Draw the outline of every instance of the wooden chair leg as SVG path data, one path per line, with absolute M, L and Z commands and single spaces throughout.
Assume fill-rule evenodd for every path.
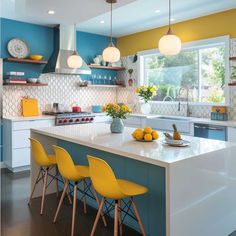
M 118 236 L 118 214 L 119 216 L 118 209 L 118 201 L 116 200 L 115 204 L 114 219 L 114 236 Z
M 119 230 L 120 236 L 124 235 L 123 234 L 122 219 L 121 203 L 121 200 L 118 201 L 119 213 Z
M 86 189 L 86 186 L 85 179 L 83 179 L 83 192 L 84 200 L 83 198 L 84 202 L 83 200 L 84 211 L 85 215 L 87 212 L 86 199 L 86 191 L 85 193 Z
M 92 191 L 96 201 L 98 205 L 98 209 L 100 205 L 100 202 L 97 194 L 93 186 L 94 185 L 91 185 L 91 189 Z M 102 211 L 101 212 L 101 217 L 103 221 L 104 226 L 107 227 L 107 225 L 105 217 Z
M 64 199 L 65 195 L 67 191 L 69 182 L 67 181 L 65 181 L 65 183 L 62 195 L 59 202 L 56 212 L 54 218 L 53 223 L 55 223 L 57 219 L 59 212 L 61 208 L 62 203 Z
M 134 211 L 136 217 L 138 221 L 141 231 L 142 235 L 145 236 L 146 236 L 146 234 L 143 223 L 142 224 L 141 218 L 139 214 L 138 210 L 134 201 L 132 200 L 134 199 L 131 199 L 132 207 Z
M 31 203 L 31 202 L 33 195 L 34 192 L 37 184 L 37 182 L 40 176 L 41 171 L 41 167 L 38 172 L 38 174 L 33 185 L 31 193 L 29 198 L 28 205 L 32 204 Z
M 59 190 L 58 179 L 59 173 L 58 168 L 59 167 L 55 166 L 56 172 L 56 177 L 55 181 L 56 185 L 56 195 L 58 198 L 59 194 Z
M 44 175 L 43 193 L 42 193 L 41 208 L 40 213 L 42 216 L 43 212 L 44 202 L 47 185 L 48 175 L 48 169 L 47 167 Z
M 99 218 L 100 218 L 103 207 L 105 200 L 105 198 L 103 198 L 99 206 L 95 221 L 94 222 L 94 223 L 90 236 L 94 236 L 98 222 Z
M 75 183 L 74 188 L 74 193 L 73 204 L 72 219 L 71 232 L 71 236 L 74 236 L 74 234 L 75 220 L 76 210 L 77 194 L 77 183 Z
M 68 190 L 68 188 L 67 186 L 66 194 L 69 201 L 70 205 L 72 205 L 72 202 L 70 194 Z M 64 183 L 65 186 L 66 180 L 63 178 L 62 178 Z M 68 182 L 68 187 L 69 185 L 69 180 Z

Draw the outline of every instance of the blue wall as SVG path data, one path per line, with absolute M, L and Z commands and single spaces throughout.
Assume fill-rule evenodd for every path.
M 53 30 L 52 28 L 29 23 L 21 22 L 13 20 L 2 18 L 1 23 L 1 31 L 2 36 L 1 47 L 1 58 L 11 57 L 10 56 L 7 50 L 7 43 L 13 38 L 19 38 L 27 42 L 30 48 L 30 54 L 40 54 L 44 55 L 44 59 L 48 60 L 53 51 Z M 102 54 L 103 49 L 109 44 L 109 37 L 93 34 L 82 32 L 77 32 L 77 48 L 79 53 L 85 61 L 89 64 L 93 62 L 92 58 L 99 54 Z M 25 71 L 27 77 L 38 77 L 42 70 L 43 66 L 28 64 L 9 63 L 5 62 L 4 65 L 4 76 L 7 71 Z M 113 72 L 105 70 L 93 70 L 93 73 L 96 73 L 98 75 L 116 76 L 116 72 Z M 82 76 L 82 78 L 87 79 L 90 77 L 88 76 Z

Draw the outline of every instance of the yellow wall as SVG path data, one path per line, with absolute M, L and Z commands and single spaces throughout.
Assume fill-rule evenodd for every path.
M 186 21 L 179 23 L 173 24 L 172 28 L 176 35 L 177 35 L 181 38 L 182 42 L 186 42 L 220 36 L 223 35 L 229 35 L 233 38 L 236 37 L 236 9 L 231 10 L 206 16 Z M 118 38 L 117 45 L 121 52 L 122 56 L 130 55 L 135 53 L 139 51 L 150 49 L 157 48 L 158 42 L 161 37 L 167 32 L 167 26 L 158 28 L 130 35 Z

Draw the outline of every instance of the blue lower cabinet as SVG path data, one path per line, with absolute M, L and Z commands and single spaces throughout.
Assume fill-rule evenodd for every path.
M 88 147 L 60 140 L 59 139 L 58 145 L 65 148 L 69 152 L 73 159 L 76 164 L 88 165 L 87 156 L 88 154 L 93 156 L 98 157 L 106 161 L 112 168 L 117 178 L 129 180 L 145 186 L 149 189 L 148 193 L 135 197 L 134 198 L 143 222 L 148 236 L 166 236 L 166 197 L 165 174 L 165 168 L 130 159 L 126 157 L 113 154 Z M 140 231 L 139 228 L 138 223 L 129 217 L 127 216 L 125 219 L 125 224 L 129 226 L 138 231 Z M 91 199 L 88 199 L 88 204 L 96 208 L 98 207 L 95 201 Z M 80 193 L 77 197 L 81 198 Z M 80 189 L 83 187 L 79 185 Z

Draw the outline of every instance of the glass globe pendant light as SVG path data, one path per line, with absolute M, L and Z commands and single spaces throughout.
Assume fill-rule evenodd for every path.
M 107 48 L 104 49 L 103 54 L 103 60 L 107 62 L 112 63 L 116 62 L 120 60 L 120 53 L 119 49 L 114 46 L 112 39 L 112 27 L 113 19 L 112 21 L 113 16 L 112 12 L 113 12 L 112 6 L 114 5 L 112 4 L 117 2 L 117 0 L 106 0 L 110 5 L 111 3 L 111 15 L 110 19 L 111 21 L 110 28 L 110 43 Z
M 169 55 L 177 55 L 181 50 L 182 45 L 181 44 L 181 39 L 177 36 L 175 35 L 171 29 L 171 0 L 169 0 L 169 28 L 167 34 L 161 37 L 161 38 L 159 41 L 159 46 L 158 44 L 159 51 L 163 54 L 168 56 Z
M 83 63 L 83 61 L 81 57 L 79 55 L 76 49 L 76 26 L 74 23 L 74 50 L 71 56 L 68 57 L 67 62 L 68 66 L 71 68 L 76 69 L 81 67 Z

